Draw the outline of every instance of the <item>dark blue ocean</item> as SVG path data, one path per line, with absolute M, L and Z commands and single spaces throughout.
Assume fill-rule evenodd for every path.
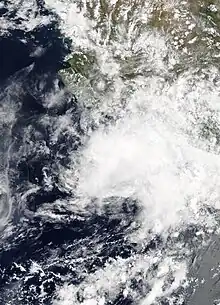
M 51 222 L 34 215 L 45 204 L 52 204 L 57 200 L 68 200 L 73 194 L 66 192 L 60 187 L 57 175 L 59 165 L 68 166 L 68 153 L 79 148 L 80 144 L 80 137 L 71 138 L 66 134 L 59 137 L 56 143 L 50 141 L 53 134 L 53 123 L 68 112 L 72 118 L 72 123 L 81 135 L 79 121 L 81 113 L 74 96 L 66 91 L 57 105 L 48 109 L 44 98 L 51 92 L 64 90 L 64 84 L 57 72 L 69 66 L 64 60 L 70 49 L 70 41 L 61 35 L 57 21 L 45 26 L 41 26 L 31 31 L 26 31 L 13 29 L 0 37 L 0 72 L 1 102 L 3 109 L 5 103 L 10 103 L 7 107 L 13 107 L 15 115 L 15 120 L 2 123 L 1 140 L 2 171 L 6 173 L 9 185 L 12 204 L 10 212 L 2 212 L 2 236 L 0 252 L 0 304 L 22 304 L 51 304 L 57 288 L 66 282 L 76 285 L 83 281 L 83 277 L 78 276 L 80 265 L 75 266 L 69 262 L 74 258 L 80 257 L 79 248 L 88 243 L 92 244 L 94 233 L 101 231 L 94 242 L 98 242 L 102 245 L 100 253 L 86 258 L 86 264 L 82 267 L 93 273 L 98 267 L 103 266 L 108 259 L 118 256 L 125 258 L 131 256 L 136 246 L 123 241 L 123 230 L 127 229 L 136 210 L 135 202 L 122 202 L 122 212 L 128 216 L 126 223 L 121 225 L 121 220 L 116 216 L 112 219 L 107 212 L 103 215 L 95 215 L 79 218 L 71 214 L 64 208 L 53 212 L 61 216 L 60 221 Z M 1 9 L 0 14 L 13 19 L 19 24 L 20 20 L 16 20 L 16 12 L 8 11 L 7 7 Z M 51 263 L 44 268 L 31 272 L 31 265 L 35 264 L 41 266 L 51 256 Z M 132 304 L 132 299 L 115 296 L 116 300 L 115 304 Z M 48 15 L 53 14 L 44 8 L 43 1 L 38 1 L 39 14 Z M 36 191 L 27 195 L 21 200 L 22 196 L 27 190 L 30 183 L 36 187 Z M 8 209 L 9 202 L 8 194 L 2 194 L 2 204 Z M 52 180 L 49 190 L 44 182 L 45 172 Z M 49 122 L 47 126 L 41 123 L 41 118 L 47 116 Z M 116 240 L 112 234 L 113 230 L 117 230 L 117 236 Z M 40 47 L 40 54 L 34 55 L 34 51 Z M 152 247 L 156 247 L 159 240 L 152 243 Z M 114 246 L 109 246 L 109 242 L 114 240 Z M 8 219 L 3 223 L 5 217 Z

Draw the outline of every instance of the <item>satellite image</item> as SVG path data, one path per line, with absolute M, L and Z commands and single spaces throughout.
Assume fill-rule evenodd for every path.
M 220 305 L 220 0 L 0 0 L 0 290 L 0 305 Z

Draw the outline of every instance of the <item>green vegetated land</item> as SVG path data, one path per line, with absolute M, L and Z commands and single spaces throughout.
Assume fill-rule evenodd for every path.
M 133 39 L 140 35 L 145 31 L 156 31 L 162 35 L 166 35 L 167 44 L 180 54 L 180 61 L 175 65 L 176 72 L 180 72 L 193 64 L 199 65 L 201 63 L 203 67 L 211 63 L 219 66 L 220 48 L 220 1 L 199 0 L 173 1 L 146 1 L 133 1 L 119 0 L 111 5 L 111 1 L 102 0 L 98 1 L 87 1 L 86 17 L 94 22 L 93 30 L 100 32 L 100 45 L 105 44 L 111 46 L 112 42 L 116 42 L 119 36 L 123 26 L 125 37 L 132 28 Z M 67 69 L 67 73 L 73 73 L 85 77 L 89 76 L 89 71 L 97 65 L 96 55 L 79 48 L 68 61 L 71 67 Z M 133 66 L 138 59 L 134 53 L 134 58 L 123 58 L 122 61 L 130 60 Z M 138 17 L 145 14 L 145 8 L 147 17 L 146 20 Z M 127 77 L 133 77 L 128 72 Z M 121 61 L 120 57 L 115 59 Z M 98 6 L 98 14 L 96 12 Z

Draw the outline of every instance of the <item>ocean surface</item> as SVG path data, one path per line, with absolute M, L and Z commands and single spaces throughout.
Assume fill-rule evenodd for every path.
M 19 0 L 0 1 L 0 288 L 0 305 L 220 305 L 220 237 L 219 233 L 220 185 L 220 99 L 219 54 L 220 6 L 219 1 L 130 1 Z

